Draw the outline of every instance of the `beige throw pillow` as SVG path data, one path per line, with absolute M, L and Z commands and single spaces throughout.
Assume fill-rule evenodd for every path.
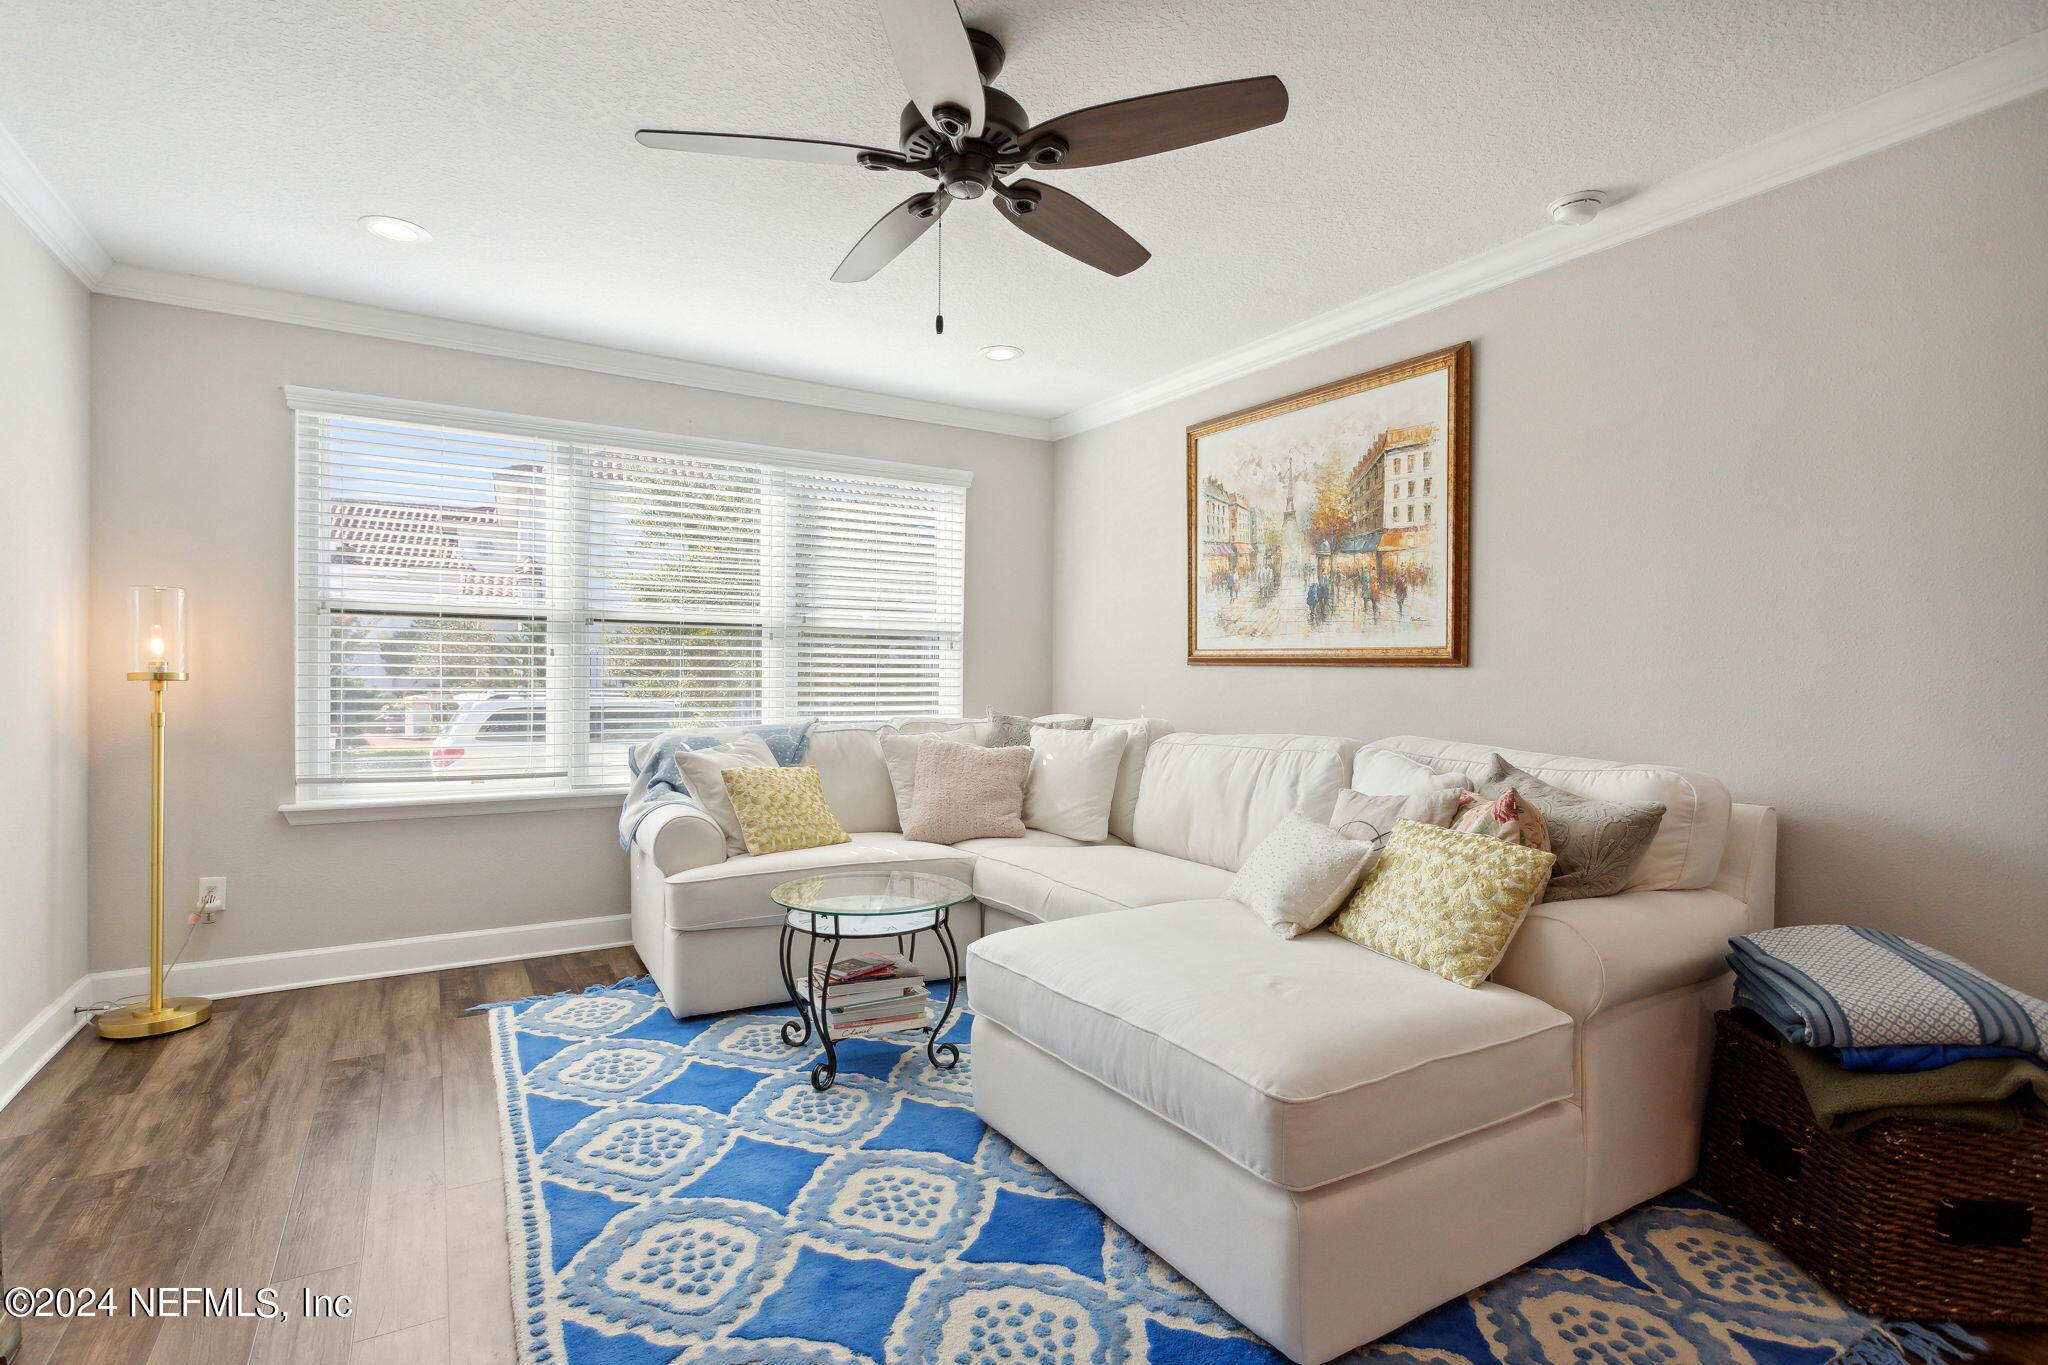
M 1431 792 L 1408 795 L 1370 795 L 1351 789 L 1340 790 L 1333 809 L 1329 827 L 1349 838 L 1380 846 L 1390 837 L 1398 821 L 1406 819 L 1441 827 L 1449 827 L 1459 808 L 1461 795 L 1459 791 L 1446 788 Z
M 888 734 L 881 738 L 880 745 L 895 800 L 899 827 L 908 819 L 913 796 L 918 755 L 923 744 L 933 740 L 944 740 L 971 745 L 978 744 L 977 726 L 962 726 L 949 729 L 923 731 L 912 734 Z
M 903 821 L 903 834 L 910 840 L 951 845 L 972 838 L 1021 838 L 1026 832 L 1021 810 L 1033 751 L 1025 746 L 991 748 L 935 739 L 922 745 L 918 752 L 912 804 Z
M 1556 858 L 1550 852 L 1490 837 L 1402 821 L 1359 889 L 1330 922 L 1331 931 L 1362 946 L 1424 968 L 1464 987 L 1477 987 L 1494 970 L 1542 889 Z
M 674 757 L 691 799 L 718 825 L 724 835 L 728 857 L 747 853 L 744 834 L 727 790 L 723 775 L 726 769 L 753 766 L 777 767 L 773 753 L 759 736 L 747 734 L 727 744 L 696 750 L 679 750 Z

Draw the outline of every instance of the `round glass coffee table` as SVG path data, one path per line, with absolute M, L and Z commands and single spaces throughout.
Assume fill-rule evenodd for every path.
M 816 1034 L 826 1055 L 811 1068 L 812 1087 L 823 1092 L 835 1082 L 838 1069 L 834 1033 L 826 1023 L 831 984 L 814 981 L 809 967 L 819 961 L 818 947 L 825 945 L 823 963 L 837 962 L 841 943 L 847 940 L 895 939 L 898 954 L 913 956 L 919 934 L 932 933 L 945 958 L 951 984 L 937 1020 L 931 1020 L 929 1002 L 924 1006 L 926 1024 L 914 1027 L 925 1034 L 925 1051 L 932 1064 L 943 1069 L 958 1067 L 959 1051 L 955 1044 L 939 1041 L 955 1012 L 962 985 L 958 952 L 950 925 L 950 909 L 972 897 L 971 887 L 957 879 L 919 872 L 880 871 L 825 874 L 792 880 L 776 886 L 769 895 L 785 912 L 778 946 L 782 978 L 799 1018 L 785 1022 L 780 1033 L 792 1048 L 803 1046 Z M 790 954 L 800 939 L 806 944 L 801 990 Z

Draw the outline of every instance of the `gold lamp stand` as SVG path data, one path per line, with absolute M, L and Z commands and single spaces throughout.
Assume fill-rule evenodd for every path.
M 129 681 L 148 681 L 151 693 L 150 920 L 150 989 L 148 1002 L 110 1009 L 94 1017 L 99 1035 L 111 1039 L 135 1039 L 178 1032 L 205 1022 L 211 1017 L 212 1001 L 199 997 L 164 997 L 164 969 L 165 687 L 170 682 L 187 680 L 183 665 L 183 591 L 175 588 L 139 588 L 132 590 L 139 648 L 145 668 L 127 673 Z M 167 632 L 162 622 L 169 619 L 173 624 Z

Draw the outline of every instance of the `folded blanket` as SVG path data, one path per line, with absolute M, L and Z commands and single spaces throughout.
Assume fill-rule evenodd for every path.
M 1933 1070 L 1905 1073 L 1855 1073 L 1838 1068 L 1824 1051 L 1781 1040 L 1780 1051 L 1800 1082 L 1821 1129 L 1842 1134 L 1890 1118 L 1949 1122 L 1998 1131 L 2019 1131 L 2029 1114 L 2048 1114 L 2048 1071 L 2023 1058 L 1989 1058 L 1960 1061 Z
M 1937 1069 L 1959 1061 L 1984 1058 L 2025 1058 L 2032 1065 L 2040 1067 L 2048 1063 L 2016 1048 L 1933 1044 L 1909 1044 L 1837 1049 L 1828 1054 L 1843 1069 L 1859 1072 L 1913 1072 Z
M 693 805 L 675 758 L 677 751 L 702 749 L 725 743 L 744 734 L 757 735 L 765 742 L 782 767 L 800 764 L 807 750 L 813 719 L 782 724 L 707 730 L 669 730 L 642 742 L 627 752 L 632 779 L 622 807 L 619 832 L 621 850 L 630 850 L 637 828 L 655 809 L 672 804 Z
M 1732 939 L 1728 962 L 1736 974 L 1740 1001 L 1761 1016 L 1786 1040 L 1822 1048 L 1856 1048 L 1908 1044 L 2007 1047 L 2048 1061 L 2048 1003 L 2006 987 L 1954 958 L 1898 935 L 1847 925 L 1801 925 L 1776 928 Z

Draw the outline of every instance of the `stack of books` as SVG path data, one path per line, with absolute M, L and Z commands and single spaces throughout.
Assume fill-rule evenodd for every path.
M 814 963 L 811 974 L 812 1001 L 822 1001 L 825 1021 L 835 1039 L 883 1034 L 924 1027 L 929 996 L 922 971 L 901 955 L 862 952 L 830 963 Z

